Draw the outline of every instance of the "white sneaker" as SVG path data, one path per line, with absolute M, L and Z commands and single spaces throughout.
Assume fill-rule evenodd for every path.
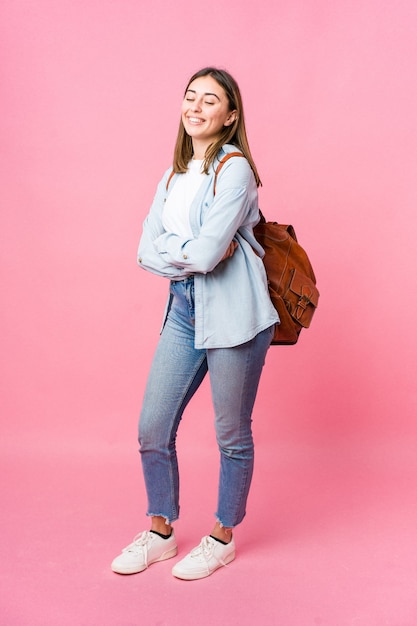
M 173 576 L 185 580 L 193 580 L 203 578 L 210 575 L 219 568 L 228 564 L 235 558 L 235 546 L 233 537 L 228 545 L 223 544 L 209 536 L 204 536 L 198 547 L 194 549 L 183 559 L 174 566 L 172 572 Z
M 121 574 L 132 574 L 141 572 L 154 562 L 161 561 L 174 557 L 177 553 L 177 546 L 174 534 L 174 530 L 168 539 L 164 539 L 155 533 L 148 531 L 144 531 L 136 536 L 131 544 L 122 550 L 122 553 L 114 559 L 111 565 L 111 569 L 115 572 Z

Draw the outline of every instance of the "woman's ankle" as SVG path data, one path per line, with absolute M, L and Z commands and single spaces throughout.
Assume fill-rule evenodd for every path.
M 232 537 L 232 528 L 227 528 L 222 526 L 218 521 L 210 534 L 214 538 L 226 544 L 231 542 Z
M 172 527 L 170 523 L 167 522 L 166 518 L 159 516 L 152 516 L 151 530 L 159 534 L 164 535 L 170 535 L 172 531 Z

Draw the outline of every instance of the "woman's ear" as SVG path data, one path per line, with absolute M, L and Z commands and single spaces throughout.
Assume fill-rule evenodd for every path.
M 237 118 L 237 112 L 238 111 L 234 110 L 230 112 L 224 124 L 224 126 L 229 126 L 233 124 Z

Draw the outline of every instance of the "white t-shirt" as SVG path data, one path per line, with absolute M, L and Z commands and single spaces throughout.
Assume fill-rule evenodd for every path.
M 189 215 L 190 207 L 206 175 L 201 171 L 203 160 L 191 160 L 188 166 L 187 172 L 178 176 L 172 189 L 165 203 L 162 215 L 162 222 L 166 231 L 184 237 L 193 237 L 190 224 Z

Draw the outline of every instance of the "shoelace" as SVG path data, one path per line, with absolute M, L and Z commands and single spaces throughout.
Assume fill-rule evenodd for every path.
M 192 550 L 191 556 L 195 557 L 202 556 L 207 559 L 210 558 L 214 548 L 214 545 L 208 536 L 205 536 L 197 547 Z
M 123 550 L 123 552 L 131 552 L 138 555 L 138 552 L 143 551 L 145 564 L 147 565 L 148 555 L 148 544 L 152 542 L 153 538 L 152 534 L 148 531 L 144 531 L 137 535 L 134 539 L 132 543 Z
M 205 562 L 205 566 L 209 575 L 210 573 L 210 568 L 209 563 L 210 559 L 213 555 L 214 549 L 216 545 L 215 542 L 216 540 L 208 536 L 203 537 L 199 545 L 191 551 L 190 556 L 193 558 L 202 558 Z M 227 563 L 225 563 L 223 559 L 218 559 L 219 563 L 221 563 L 224 567 L 228 567 Z
M 206 562 L 207 568 L 210 557 L 211 559 L 214 555 L 213 554 L 215 546 L 215 540 L 208 536 L 204 536 L 197 548 L 193 549 L 190 555 L 192 557 L 202 557 Z M 214 557 L 224 566 L 228 565 L 221 559 Z

